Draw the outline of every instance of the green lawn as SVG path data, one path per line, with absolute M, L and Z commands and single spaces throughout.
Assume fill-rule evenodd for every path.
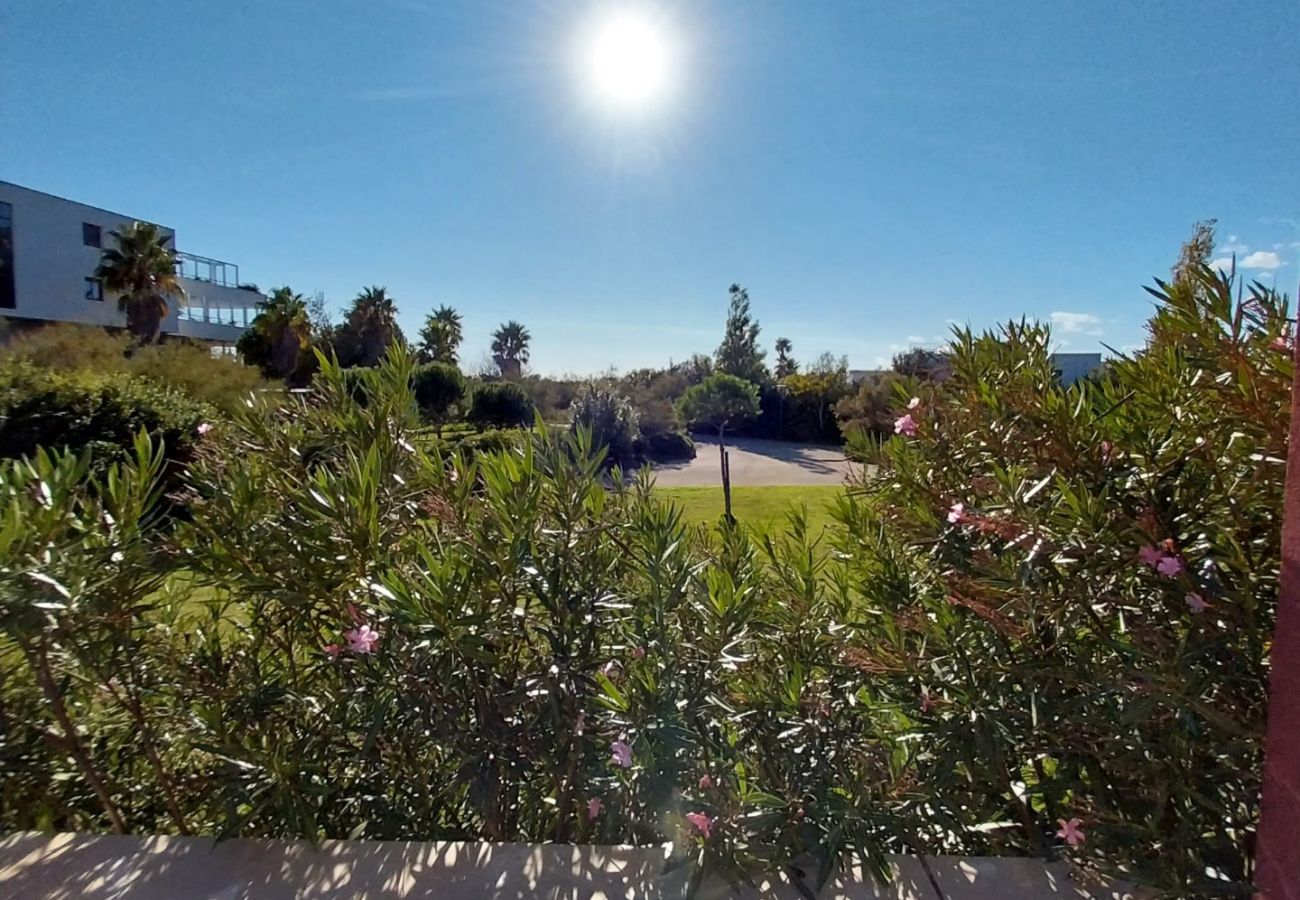
M 733 515 L 741 522 L 760 532 L 785 527 L 788 512 L 801 505 L 806 507 L 810 531 L 815 534 L 832 523 L 829 508 L 842 493 L 844 488 L 834 485 L 811 486 L 758 486 L 732 487 Z M 716 524 L 724 512 L 724 501 L 721 487 L 692 487 L 656 487 L 657 494 L 675 503 L 691 523 Z

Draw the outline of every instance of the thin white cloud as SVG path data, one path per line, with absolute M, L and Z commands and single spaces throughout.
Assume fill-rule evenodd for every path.
M 1282 263 L 1277 253 L 1270 251 L 1257 251 L 1250 254 L 1240 261 L 1240 267 L 1246 269 L 1256 269 L 1273 270 L 1281 267 Z
M 926 339 L 924 337 L 913 335 L 909 335 L 904 339 L 910 344 L 920 345 L 926 343 Z
M 1094 314 L 1059 311 L 1054 311 L 1049 314 L 1052 325 L 1059 333 L 1072 333 L 1094 335 L 1102 334 L 1102 321 Z
M 1232 271 L 1234 267 L 1234 260 L 1230 257 L 1221 257 L 1210 262 L 1209 267 L 1219 272 L 1228 273 Z
M 1227 241 L 1218 250 L 1219 254 L 1244 253 L 1249 252 L 1249 247 L 1238 239 L 1238 235 L 1229 235 Z

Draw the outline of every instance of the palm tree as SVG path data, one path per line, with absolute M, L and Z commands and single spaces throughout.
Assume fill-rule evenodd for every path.
M 397 309 L 394 301 L 387 293 L 385 287 L 373 286 L 365 289 L 357 296 L 335 336 L 336 351 L 340 362 L 346 366 L 360 365 L 375 366 L 393 342 L 403 342 L 404 338 L 396 321 Z
M 426 317 L 425 324 L 420 333 L 420 355 L 423 362 L 440 362 L 452 365 L 458 365 L 458 348 L 463 339 L 462 316 L 453 308 L 443 304 L 432 314 Z
M 529 344 L 532 336 L 523 325 L 511 319 L 494 332 L 491 347 L 494 359 L 503 376 L 507 378 L 516 378 L 521 375 L 522 367 L 529 361 Z
M 273 291 L 268 300 L 260 304 L 260 311 L 249 329 L 265 349 L 266 360 L 253 360 L 279 378 L 288 378 L 297 370 L 302 352 L 310 344 L 311 326 L 305 298 L 285 285 Z
M 109 233 L 117 241 L 117 248 L 104 248 L 95 275 L 108 291 L 118 294 L 119 307 L 126 315 L 128 329 L 142 345 L 158 341 L 162 322 L 169 312 L 168 298 L 175 297 L 183 301 L 184 293 L 176 273 L 176 254 L 169 244 L 171 238 L 151 223 L 135 222 L 131 226 Z
M 777 355 L 777 360 L 774 374 L 778 381 L 797 372 L 797 364 L 791 357 L 792 343 L 788 338 L 780 337 L 775 341 L 775 348 Z

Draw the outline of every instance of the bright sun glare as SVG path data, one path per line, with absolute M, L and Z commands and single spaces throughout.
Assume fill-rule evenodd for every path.
M 589 76 L 596 91 L 604 100 L 615 106 L 631 109 L 641 108 L 660 98 L 666 90 L 669 76 L 669 51 L 662 32 L 643 19 L 626 15 L 605 23 L 595 30 L 589 49 Z

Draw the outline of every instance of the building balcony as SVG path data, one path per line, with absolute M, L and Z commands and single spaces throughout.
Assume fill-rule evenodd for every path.
M 179 251 L 174 253 L 177 276 L 184 279 L 232 288 L 240 288 L 238 265 L 215 259 Z
M 252 322 L 258 313 L 259 305 L 267 299 L 255 289 L 222 282 L 231 280 L 226 276 L 238 270 L 231 264 L 228 270 L 214 269 L 215 280 L 182 276 L 179 281 L 185 292 L 185 301 L 177 305 L 174 311 L 176 334 L 202 340 L 225 342 L 234 342 Z M 206 276 L 209 272 L 205 269 L 199 273 Z M 227 265 L 213 261 L 217 265 Z

